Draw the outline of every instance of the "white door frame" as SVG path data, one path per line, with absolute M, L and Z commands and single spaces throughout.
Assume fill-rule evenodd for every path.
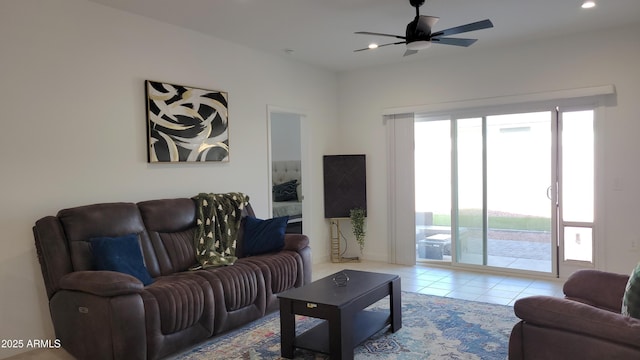
M 273 217 L 272 179 L 272 140 L 271 136 L 272 124 L 272 113 L 281 113 L 292 114 L 298 116 L 300 121 L 300 131 L 301 155 L 301 177 L 305 183 L 302 187 L 302 214 L 303 219 L 310 219 L 308 212 L 309 206 L 304 200 L 307 199 L 306 193 L 310 187 L 310 178 L 308 169 L 309 163 L 309 154 L 308 147 L 303 145 L 308 143 L 308 125 L 306 120 L 307 116 L 305 111 L 300 109 L 290 108 L 271 105 L 267 105 L 267 179 L 268 209 L 269 217 Z

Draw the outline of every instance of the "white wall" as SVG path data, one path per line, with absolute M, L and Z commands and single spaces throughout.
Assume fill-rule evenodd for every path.
M 0 2 L 0 146 L 1 159 L 0 216 L 0 339 L 54 339 L 42 278 L 36 256 L 31 228 L 36 220 L 64 208 L 100 202 L 147 200 L 168 197 L 189 197 L 201 192 L 241 191 L 249 194 L 258 216 L 268 215 L 269 167 L 267 160 L 267 104 L 304 110 L 312 138 L 305 145 L 311 160 L 307 184 L 322 187 L 322 155 L 336 146 L 327 130 L 335 127 L 337 79 L 336 74 L 236 45 L 214 38 L 81 0 L 11 0 Z M 146 159 L 146 126 L 144 88 L 145 79 L 225 91 L 229 93 L 230 162 L 171 165 L 147 164 Z M 314 261 L 327 255 L 328 228 L 323 220 L 322 192 L 310 192 L 311 215 L 305 228 L 314 250 Z M 0 359 L 20 351 L 0 349 Z
M 597 136 L 599 162 L 597 170 L 600 182 L 599 193 L 604 201 L 596 210 L 597 225 L 604 236 L 597 240 L 606 246 L 596 261 L 597 268 L 628 274 L 640 259 L 640 251 L 631 251 L 631 240 L 640 241 L 640 232 L 637 225 L 640 211 L 640 167 L 636 160 L 640 155 L 640 66 L 640 38 L 636 37 L 640 29 L 635 27 L 533 42 L 488 50 L 460 49 L 458 56 L 445 58 L 431 57 L 400 65 L 381 66 L 341 73 L 339 77 L 339 103 L 341 148 L 346 153 L 366 153 L 368 158 L 368 200 L 367 241 L 364 258 L 386 260 L 388 251 L 387 232 L 387 169 L 385 129 L 382 120 L 383 109 L 561 90 L 612 84 L 617 88 L 617 103 L 606 109 L 606 122 Z M 614 179 L 619 179 L 623 190 L 614 190 Z M 439 51 L 436 46 L 426 51 Z

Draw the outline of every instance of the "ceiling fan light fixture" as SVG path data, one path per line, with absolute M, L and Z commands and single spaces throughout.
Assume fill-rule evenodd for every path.
M 422 50 L 426 49 L 430 47 L 432 43 L 431 41 L 419 40 L 418 41 L 414 41 L 409 43 L 407 43 L 407 50 L 413 50 L 415 51 Z
M 595 7 L 596 5 L 595 1 L 591 0 L 585 0 L 581 6 L 584 9 L 589 9 Z
M 430 47 L 433 41 L 445 45 L 452 45 L 462 47 L 468 47 L 477 41 L 477 39 L 453 38 L 447 36 L 485 29 L 493 27 L 493 23 L 488 19 L 474 22 L 434 32 L 431 32 L 439 17 L 420 15 L 419 7 L 424 4 L 426 0 L 410 0 L 411 5 L 416 8 L 416 16 L 406 27 L 405 36 L 384 33 L 365 31 L 358 31 L 354 34 L 389 37 L 403 40 L 378 45 L 374 43 L 365 48 L 353 50 L 359 52 L 385 46 L 405 44 L 406 50 L 403 56 L 411 55 Z

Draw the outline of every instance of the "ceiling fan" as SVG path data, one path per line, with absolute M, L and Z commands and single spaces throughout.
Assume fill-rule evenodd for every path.
M 355 52 L 367 50 L 390 45 L 406 44 L 407 49 L 404 54 L 404 56 L 415 54 L 420 50 L 428 48 L 433 43 L 467 47 L 478 41 L 476 39 L 444 37 L 446 36 L 479 30 L 493 27 L 492 22 L 488 19 L 459 26 L 440 31 L 432 32 L 432 28 L 440 18 L 431 16 L 420 15 L 419 8 L 424 4 L 425 0 L 409 0 L 410 4 L 416 8 L 416 17 L 406 26 L 406 36 L 363 31 L 355 32 L 355 34 L 360 34 L 382 36 L 398 38 L 404 40 L 396 42 L 354 50 Z

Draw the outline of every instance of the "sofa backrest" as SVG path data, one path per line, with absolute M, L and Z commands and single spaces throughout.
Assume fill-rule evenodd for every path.
M 188 198 L 154 200 L 141 202 L 137 204 L 156 255 L 154 259 L 157 260 L 161 275 L 167 275 L 184 271 L 196 263 L 194 242 L 193 242 L 196 224 L 196 215 L 195 200 Z M 243 257 L 242 250 L 243 233 L 242 226 L 238 234 L 236 257 Z M 242 216 L 256 216 L 249 204 L 243 211 Z
M 186 270 L 196 262 L 193 240 L 196 224 L 196 214 L 194 200 L 187 198 L 176 199 L 154 200 L 138 203 L 138 207 L 141 213 L 143 221 L 150 237 L 156 256 L 161 275 L 165 275 Z
M 92 256 L 88 240 L 97 237 L 115 237 L 134 233 L 138 234 L 145 264 L 151 276 L 156 277 L 184 271 L 196 263 L 193 239 L 195 228 L 195 202 L 189 198 L 180 198 L 146 201 L 138 203 L 110 203 L 96 204 L 60 210 L 56 217 L 48 216 L 37 221 L 33 229 L 37 251 L 48 296 L 51 297 L 59 288 L 59 281 L 62 276 L 74 271 L 93 270 Z M 243 257 L 242 250 L 243 231 L 241 226 L 238 236 L 236 256 Z M 243 216 L 256 216 L 249 204 L 243 211 Z
M 134 233 L 139 236 L 142 253 L 149 273 L 154 277 L 160 274 L 154 251 L 137 205 L 133 203 L 103 203 L 72 208 L 59 211 L 57 216 L 63 228 L 67 243 L 72 264 L 74 271 L 93 270 L 92 260 L 89 239 L 97 237 L 115 237 Z

